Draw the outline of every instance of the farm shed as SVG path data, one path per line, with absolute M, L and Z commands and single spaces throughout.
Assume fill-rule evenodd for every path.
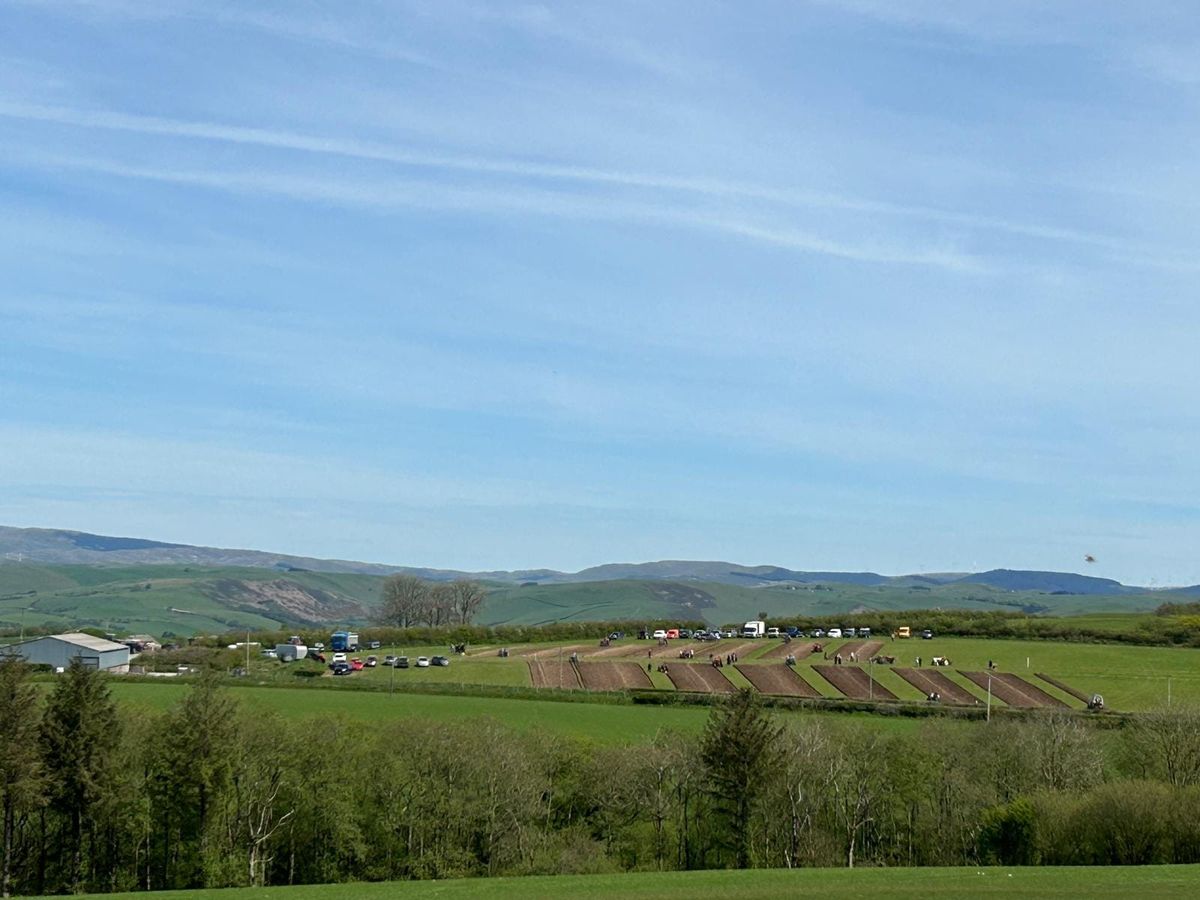
M 78 658 L 84 666 L 111 672 L 126 673 L 129 667 L 130 649 L 126 645 L 80 633 L 67 633 L 33 639 L 13 645 L 8 649 L 15 652 L 31 664 L 46 664 L 56 669 L 68 667 L 72 660 Z

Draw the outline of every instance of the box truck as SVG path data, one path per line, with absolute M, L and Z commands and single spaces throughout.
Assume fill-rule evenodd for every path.
M 764 621 L 749 621 L 744 624 L 742 635 L 743 638 L 752 639 L 762 638 L 766 633 L 766 626 Z

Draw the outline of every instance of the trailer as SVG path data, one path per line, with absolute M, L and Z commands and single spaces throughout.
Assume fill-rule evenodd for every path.
M 281 661 L 287 662 L 302 659 L 307 656 L 307 646 L 300 644 L 289 643 L 277 644 L 275 648 L 275 656 Z

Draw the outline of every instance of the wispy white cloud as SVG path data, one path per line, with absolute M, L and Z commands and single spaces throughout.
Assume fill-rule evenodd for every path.
M 412 210 L 438 210 L 492 214 L 517 214 L 585 220 L 631 222 L 654 226 L 680 227 L 724 234 L 758 243 L 858 262 L 935 267 L 962 273 L 985 273 L 988 263 L 950 247 L 927 248 L 883 243 L 856 243 L 832 238 L 791 226 L 756 222 L 729 214 L 577 193 L 563 193 L 531 187 L 461 187 L 433 181 L 293 175 L 249 170 L 192 170 L 127 165 L 104 160 L 73 157 L 26 159 L 23 164 L 41 168 L 73 169 L 128 178 L 210 189 L 245 195 L 280 196 L 307 203 L 335 204 L 379 211 Z
M 992 230 L 1033 238 L 1078 244 L 1121 253 L 1126 261 L 1143 265 L 1186 268 L 1192 261 L 1165 254 L 1158 248 L 1141 246 L 1121 238 L 1066 227 L 1011 221 L 986 215 L 849 197 L 826 192 L 798 190 L 787 186 L 771 186 L 707 177 L 691 177 L 470 155 L 435 154 L 375 142 L 317 136 L 280 130 L 181 120 L 103 110 L 89 110 L 0 100 L 0 117 L 143 134 L 237 144 L 393 164 L 404 167 L 660 191 L 715 198 L 728 198 L 793 208 L 812 208 L 903 217 L 976 230 Z M 850 251 L 830 241 L 825 249 L 837 255 L 883 262 L 907 260 L 935 264 L 941 259 L 962 268 L 964 257 L 944 250 L 920 254 L 898 252 Z M 741 224 L 733 230 L 780 244 L 823 253 L 821 240 L 811 236 L 770 232 Z

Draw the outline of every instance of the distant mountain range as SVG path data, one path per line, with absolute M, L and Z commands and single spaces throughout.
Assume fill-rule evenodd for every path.
M 654 562 L 606 564 L 571 573 L 545 569 L 473 572 L 313 558 L 253 550 L 212 548 L 137 538 L 106 536 L 67 530 L 0 526 L 0 564 L 21 561 L 58 565 L 175 565 L 266 568 L 280 571 L 382 575 L 401 572 L 433 580 L 450 580 L 462 576 L 503 584 L 565 584 L 614 581 L 693 581 L 749 587 L 794 584 L 836 584 L 866 587 L 881 586 L 917 588 L 950 585 L 981 585 L 1008 591 L 1066 595 L 1109 596 L 1147 592 L 1147 588 L 1127 586 L 1115 580 L 1070 573 L 1000 569 L 977 573 L 945 573 L 886 576 L 872 572 L 799 571 L 775 566 L 746 566 L 728 562 L 671 560 Z M 1159 592 L 1189 596 L 1200 595 L 1199 585 Z

